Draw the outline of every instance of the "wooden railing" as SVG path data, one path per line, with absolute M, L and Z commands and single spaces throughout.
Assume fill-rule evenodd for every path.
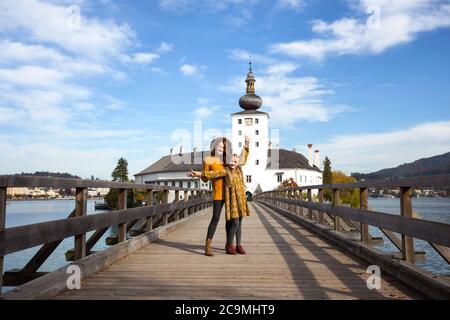
M 111 226 L 118 226 L 118 234 L 115 243 L 119 243 L 125 241 L 128 234 L 133 236 L 150 231 L 157 227 L 171 223 L 210 206 L 212 202 L 211 191 L 203 189 L 194 189 L 145 184 L 139 184 L 92 180 L 51 178 L 30 177 L 22 176 L 0 176 L 0 294 L 2 286 L 16 286 L 37 278 L 46 273 L 36 272 L 65 238 L 74 237 L 73 260 L 78 260 L 90 254 L 91 250 Z M 7 191 L 8 187 L 40 187 L 63 188 L 75 188 L 74 210 L 64 219 L 14 227 L 6 228 L 6 207 Z M 118 210 L 103 213 L 87 215 L 87 188 L 103 188 L 118 189 L 119 193 Z M 39 245 L 43 245 L 22 269 L 3 273 L 3 256 Z M 147 192 L 145 198 L 146 206 L 127 209 L 127 191 L 135 189 Z M 131 228 L 141 221 L 142 225 L 131 234 Z M 176 195 L 173 202 L 169 203 L 169 193 Z M 86 232 L 95 231 L 87 240 Z M 156 192 L 163 196 L 154 199 Z M 153 205 L 155 199 L 159 199 L 155 205 Z
M 450 187 L 450 175 L 438 175 L 440 176 L 409 178 L 394 178 L 382 180 L 341 184 L 334 184 L 316 185 L 293 188 L 280 189 L 260 193 L 253 196 L 255 201 L 278 207 L 323 225 L 328 225 L 337 232 L 356 231 L 360 234 L 360 241 L 370 245 L 369 225 L 379 228 L 402 254 L 402 259 L 411 263 L 415 263 L 414 238 L 426 241 L 439 253 L 444 260 L 450 263 L 450 224 L 422 220 L 414 217 L 411 197 L 413 188 L 422 187 Z M 368 188 L 380 188 L 399 189 L 400 215 L 391 214 L 368 210 Z M 359 189 L 359 208 L 344 207 L 340 202 L 340 190 Z M 332 203 L 324 203 L 324 190 L 330 190 L 332 195 Z M 318 195 L 314 201 L 312 195 L 314 191 Z

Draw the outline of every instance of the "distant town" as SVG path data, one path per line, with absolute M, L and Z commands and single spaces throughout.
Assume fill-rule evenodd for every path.
M 75 195 L 75 188 L 67 189 L 43 188 L 12 187 L 7 189 L 7 198 L 11 200 L 37 200 L 60 199 L 74 199 Z M 103 198 L 109 192 L 109 188 L 98 188 L 94 189 L 87 189 L 88 198 Z

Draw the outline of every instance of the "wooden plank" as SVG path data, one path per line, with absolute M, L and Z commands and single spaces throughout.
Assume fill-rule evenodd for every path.
M 360 209 L 365 210 L 369 209 L 368 208 L 368 189 L 366 188 L 360 188 L 359 191 L 360 205 Z M 368 225 L 363 223 L 360 224 L 361 241 L 364 243 L 369 244 L 370 239 Z
M 5 187 L 0 187 L 0 241 L 1 239 L 1 235 L 5 229 L 6 223 L 6 210 L 7 192 L 7 188 Z M 2 293 L 3 279 L 4 254 L 0 253 L 0 294 Z M 1 245 L 1 240 L 0 243 Z
M 188 202 L 182 202 L 158 205 L 159 206 L 133 208 L 124 210 L 119 210 L 103 213 L 89 215 L 81 217 L 76 217 L 69 219 L 63 219 L 9 228 L 5 230 L 3 234 L 0 234 L 0 256 L 26 249 L 35 246 L 51 242 L 95 230 L 108 227 L 115 224 L 125 223 L 129 221 L 160 214 L 163 212 L 171 212 L 185 208 L 192 205 L 199 204 L 202 200 L 193 200 Z
M 401 187 L 400 190 L 400 208 L 402 217 L 412 218 L 412 201 L 411 203 L 412 187 Z M 402 233 L 402 249 L 403 259 L 411 263 L 414 263 L 414 244 L 413 239 L 414 238 Z
M 75 211 L 75 217 L 85 217 L 87 214 L 87 188 L 76 188 Z M 74 260 L 78 260 L 86 256 L 86 234 L 84 231 L 83 233 L 75 234 L 74 247 Z

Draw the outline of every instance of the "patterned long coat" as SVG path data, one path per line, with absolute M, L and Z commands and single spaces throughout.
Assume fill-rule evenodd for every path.
M 222 169 L 209 171 L 202 171 L 202 176 L 211 180 L 224 177 L 225 179 L 225 193 L 224 197 L 225 203 L 225 216 L 226 220 L 229 220 L 242 217 L 249 216 L 250 212 L 248 206 L 246 196 L 245 186 L 243 178 L 242 166 L 245 165 L 249 152 L 248 148 L 243 148 L 241 156 L 241 161 L 237 168 L 233 170 L 228 166 Z

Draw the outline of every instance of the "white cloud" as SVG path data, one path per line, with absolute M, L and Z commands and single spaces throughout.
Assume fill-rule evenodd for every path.
M 328 156 L 331 160 L 333 169 L 343 170 L 348 173 L 355 172 L 363 172 L 367 173 L 390 167 L 395 167 L 404 163 L 411 162 L 421 158 L 428 157 L 448 152 L 450 149 L 450 121 L 422 123 L 412 127 L 384 132 L 352 134 L 334 136 L 328 141 L 317 146 L 320 149 L 322 157 Z
M 355 17 L 339 19 L 329 23 L 322 20 L 316 20 L 312 22 L 312 30 L 316 37 L 309 40 L 302 40 L 272 44 L 270 48 L 272 52 L 286 54 L 293 57 L 308 57 L 319 60 L 331 55 L 362 54 L 367 53 L 378 54 L 392 47 L 410 42 L 416 39 L 419 34 L 437 29 L 450 27 L 450 4 L 444 1 L 436 0 L 406 0 L 398 1 L 376 0 L 355 0 L 350 2 L 351 6 L 355 13 Z
M 248 62 L 251 56 L 252 62 L 253 62 L 257 64 L 271 64 L 276 62 L 276 59 L 267 56 L 249 52 L 249 51 L 242 49 L 237 48 L 229 50 L 229 58 L 235 60 L 240 61 L 244 61 Z
M 202 78 L 203 76 L 202 72 L 205 68 L 206 70 L 206 66 L 199 66 L 192 64 L 184 64 L 180 67 L 180 71 L 181 71 L 183 75 L 193 77 Z
M 303 5 L 303 0 L 277 0 L 277 2 L 280 7 L 290 9 L 290 8 L 294 9 L 298 9 L 302 7 Z
M 139 53 L 134 53 L 130 56 L 126 55 L 123 58 L 124 61 L 128 63 L 141 64 L 143 65 L 150 64 L 156 60 L 160 58 L 160 55 L 155 53 L 137 52 Z
M 198 68 L 196 66 L 188 64 L 184 64 L 180 67 L 180 71 L 185 75 L 194 75 L 198 73 Z
M 163 42 L 162 41 L 156 51 L 161 54 L 167 53 L 173 51 L 174 47 L 175 46 L 171 43 Z

